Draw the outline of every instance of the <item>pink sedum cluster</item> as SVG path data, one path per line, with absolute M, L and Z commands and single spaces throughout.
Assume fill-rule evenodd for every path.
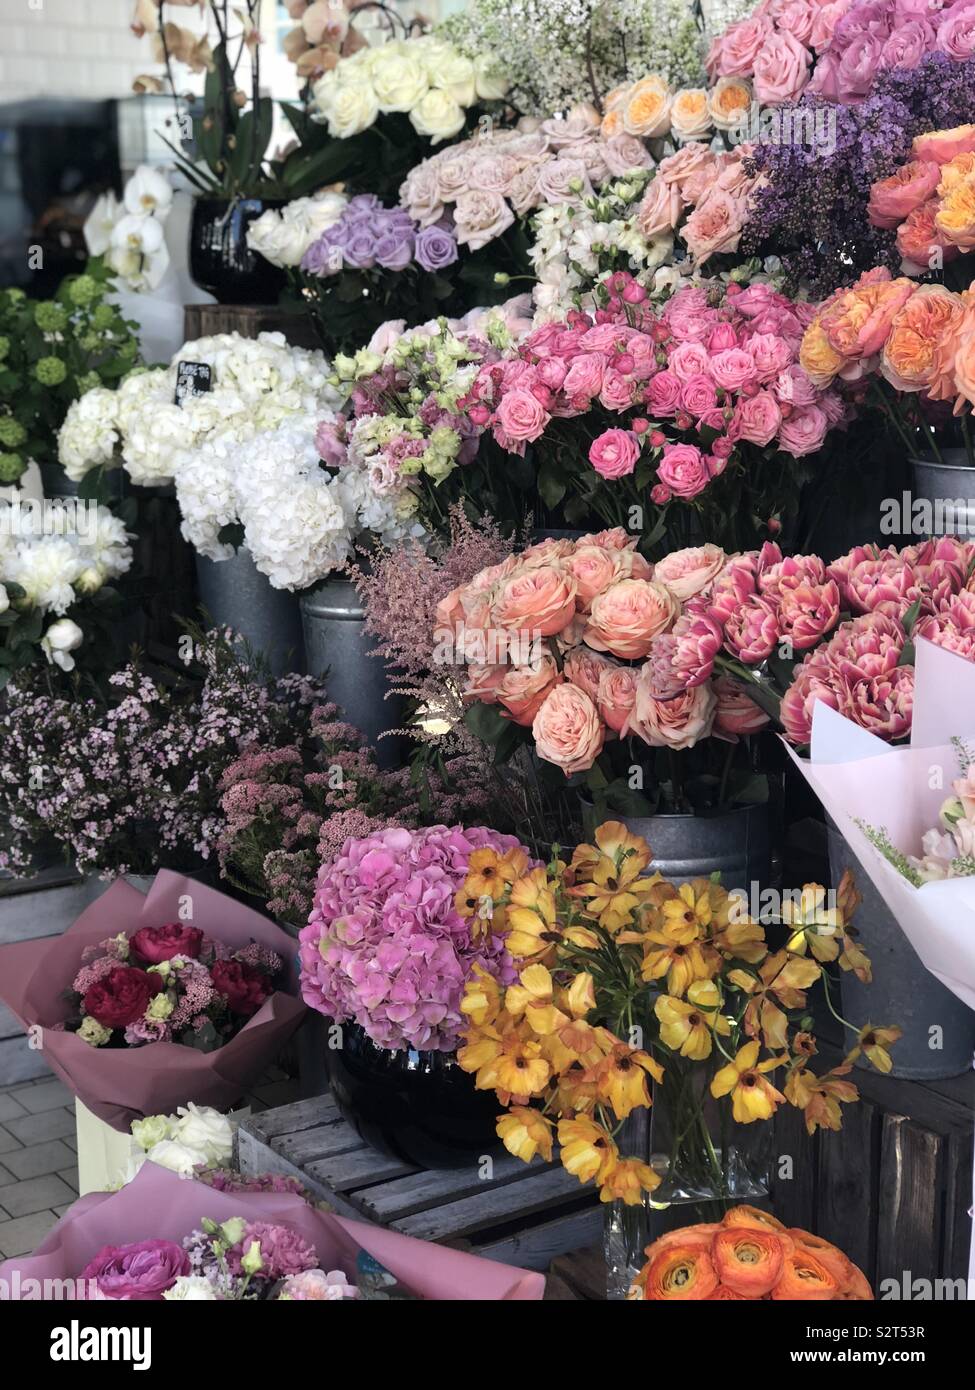
M 690 501 L 704 491 L 744 446 L 752 445 L 800 457 L 819 450 L 829 429 L 845 423 L 848 409 L 837 391 L 816 386 L 798 359 L 804 331 L 815 311 L 813 305 L 792 301 L 760 282 L 744 290 L 736 285 L 689 286 L 678 290 L 658 313 L 649 307 L 645 290 L 624 271 L 610 277 L 608 306 L 593 313 L 572 312 L 566 322 L 539 326 L 501 361 L 482 365 L 463 404 L 470 418 L 509 452 L 523 454 L 527 444 L 541 438 L 552 421 L 603 410 L 621 421 L 597 434 L 588 451 L 593 468 L 611 482 L 633 473 L 641 457 L 650 449 L 659 471 L 650 497 L 659 504 L 677 498 Z
M 392 1051 L 403 1049 L 453 1051 L 465 1022 L 459 1008 L 465 983 L 476 964 L 506 985 L 514 979 L 512 964 L 499 935 L 474 940 L 470 922 L 456 912 L 453 900 L 466 879 L 470 855 L 479 848 L 493 848 L 501 854 L 519 845 L 516 839 L 483 827 L 437 826 L 419 830 L 389 829 L 347 842 L 338 858 L 321 867 L 311 917 L 300 935 L 301 990 L 306 1003 L 338 1022 L 355 1020 L 378 1047 Z
M 468 668 L 465 698 L 499 706 L 512 721 L 531 729 L 538 756 L 570 775 L 590 769 L 607 740 L 633 735 L 652 747 L 688 748 L 713 732 L 730 739 L 758 729 L 767 721 L 750 700 L 743 703 L 735 683 L 703 679 L 666 699 L 656 699 L 648 656 L 660 642 L 672 641 L 682 622 L 682 606 L 694 600 L 703 602 L 728 560 L 721 548 L 710 544 L 675 552 L 653 567 L 636 551 L 636 541 L 619 528 L 574 539 L 548 539 L 478 574 L 471 583 L 447 596 L 438 607 L 438 630 L 449 635 Z

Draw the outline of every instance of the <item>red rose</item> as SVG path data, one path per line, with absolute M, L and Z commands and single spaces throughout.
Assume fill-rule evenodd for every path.
M 84 1012 L 105 1027 L 111 1029 L 125 1027 L 142 1017 L 150 1001 L 164 986 L 160 977 L 131 966 L 116 966 L 107 976 L 90 987 L 83 999 Z
M 210 972 L 211 979 L 216 990 L 226 997 L 229 1009 L 233 1012 L 245 1016 L 252 1016 L 272 993 L 271 983 L 268 976 L 254 967 L 234 960 L 220 960 L 213 965 Z
M 142 928 L 130 938 L 130 947 L 139 957 L 151 964 L 157 964 L 179 955 L 196 959 L 199 955 L 204 937 L 200 929 L 174 922 L 157 927 Z

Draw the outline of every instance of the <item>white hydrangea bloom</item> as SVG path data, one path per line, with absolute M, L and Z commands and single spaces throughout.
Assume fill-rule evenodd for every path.
M 77 483 L 91 470 L 102 465 L 109 465 L 113 462 L 119 440 L 118 419 L 118 392 L 102 387 L 96 387 L 71 403 L 58 435 L 58 457 L 69 479 Z

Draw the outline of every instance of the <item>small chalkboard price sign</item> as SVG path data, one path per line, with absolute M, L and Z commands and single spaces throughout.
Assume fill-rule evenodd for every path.
M 212 389 L 212 370 L 209 364 L 201 362 L 179 361 L 177 369 L 177 379 L 175 391 L 175 403 L 180 406 L 188 397 L 206 394 Z

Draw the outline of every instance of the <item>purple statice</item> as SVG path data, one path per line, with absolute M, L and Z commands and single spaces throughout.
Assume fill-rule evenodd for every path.
M 866 215 L 870 185 L 889 176 L 910 157 L 912 138 L 921 133 L 966 123 L 975 109 L 975 61 L 956 63 L 939 53 L 931 53 L 913 69 L 890 69 L 879 74 L 870 96 L 858 106 L 845 106 L 808 96 L 792 106 L 779 108 L 780 118 L 790 121 L 792 131 L 803 129 L 802 112 L 811 114 L 813 129 L 835 133 L 835 148 L 794 142 L 756 144 L 749 162 L 749 172 L 764 174 L 765 183 L 754 192 L 740 250 L 747 255 L 778 255 L 791 290 L 805 285 L 813 296 L 824 297 L 838 286 L 852 284 L 864 270 L 883 265 L 896 274 L 900 264 L 893 232 L 871 226 Z

